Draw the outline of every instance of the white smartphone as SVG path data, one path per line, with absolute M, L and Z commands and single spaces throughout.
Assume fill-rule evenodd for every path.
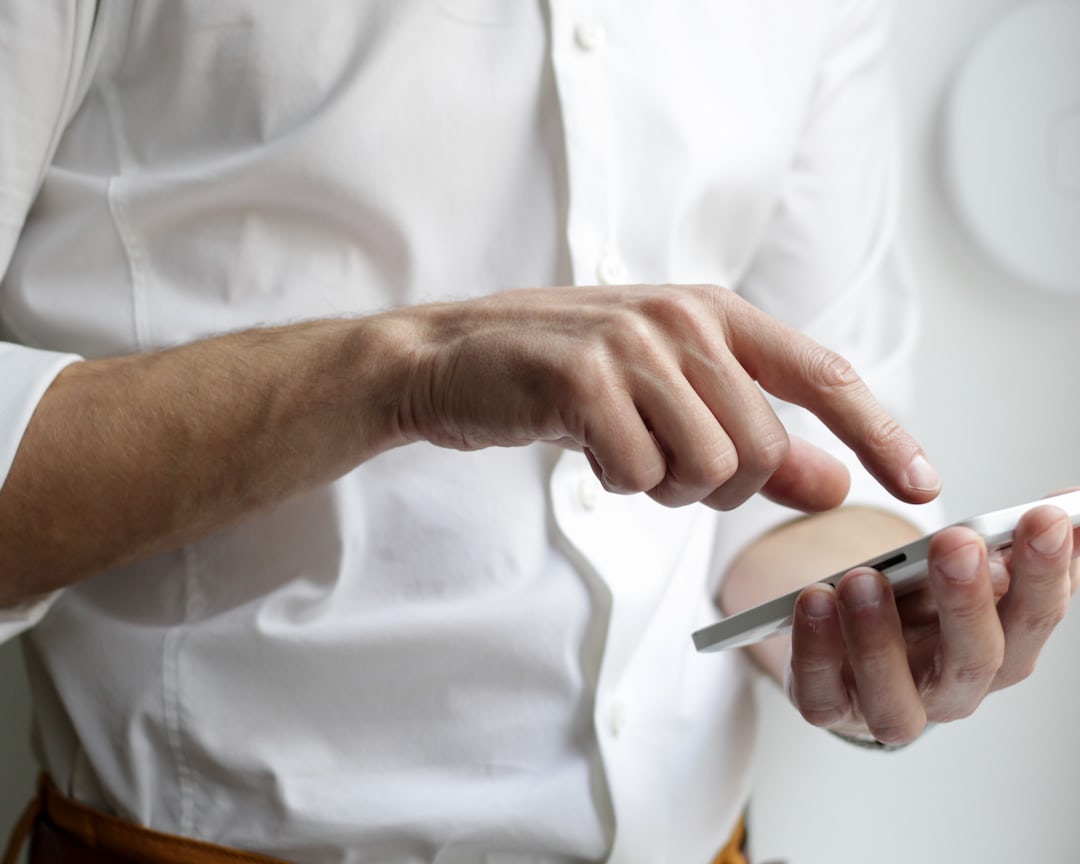
M 694 645 L 699 652 L 709 652 L 751 644 L 790 630 L 796 600 L 803 589 L 799 589 L 732 616 L 692 634 Z M 895 596 L 901 596 L 925 584 L 928 573 L 927 557 L 930 541 L 934 534 L 930 535 L 834 574 L 819 581 L 834 585 L 855 566 L 868 566 L 878 570 L 889 580 Z M 955 523 L 972 529 L 982 536 L 990 553 L 1008 548 L 1011 544 L 1014 529 L 1021 516 L 1029 510 L 1041 505 L 1054 505 L 1067 512 L 1074 526 L 1080 525 L 1080 490 L 1067 493 L 980 515 Z

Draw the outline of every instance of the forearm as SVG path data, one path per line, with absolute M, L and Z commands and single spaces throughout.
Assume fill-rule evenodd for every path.
M 732 614 L 798 588 L 917 538 L 920 534 L 908 521 L 885 511 L 866 507 L 850 507 L 824 512 L 788 523 L 753 542 L 737 558 L 726 575 L 721 591 L 720 604 L 725 613 Z M 783 680 L 790 657 L 790 638 L 776 637 L 747 648 L 756 663 L 780 684 Z
M 368 318 L 319 322 L 231 335 L 159 353 L 76 364 L 60 374 L 36 407 L 0 493 L 0 604 L 9 605 L 140 556 L 182 544 L 338 475 L 389 447 L 417 439 L 460 450 L 564 440 L 584 449 L 602 483 L 613 492 L 643 492 L 670 506 L 700 501 L 726 510 L 760 491 L 777 502 L 809 511 L 835 506 L 847 490 L 847 473 L 828 454 L 788 438 L 760 389 L 809 408 L 855 451 L 881 483 L 904 501 L 926 501 L 937 495 L 937 480 L 915 441 L 880 407 L 847 362 L 717 286 L 626 286 L 622 287 L 519 290 L 453 303 L 408 307 Z
M 155 353 L 80 363 L 63 370 L 38 404 L 0 493 L 0 605 L 9 605 L 136 558 L 187 542 L 339 475 L 368 458 L 404 441 L 397 426 L 397 401 L 409 373 L 407 329 L 388 316 L 365 319 L 315 322 L 234 334 Z

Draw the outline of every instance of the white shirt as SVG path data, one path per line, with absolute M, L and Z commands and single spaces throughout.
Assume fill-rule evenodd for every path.
M 879 3 L 853 0 L 729 0 L 722 2 L 415 0 L 267 4 L 264 0 L 114 0 L 100 3 L 24 0 L 0 6 L 0 266 L 0 479 L 5 475 L 37 399 L 67 362 L 159 347 L 225 331 L 523 286 L 609 282 L 721 283 L 846 354 L 890 408 L 902 412 L 915 311 L 895 253 L 897 186 L 885 14 Z M 582 456 L 545 445 L 462 453 L 417 444 L 384 453 L 332 483 L 226 532 L 83 583 L 0 617 L 0 635 L 25 631 L 40 760 L 72 795 L 155 828 L 307 862 L 703 862 L 712 859 L 747 800 L 753 720 L 746 670 L 737 654 L 695 655 L 689 633 L 716 618 L 715 583 L 740 547 L 791 514 L 758 498 L 723 518 L 700 506 L 674 510 L 601 491 Z M 782 407 L 789 429 L 840 449 L 814 420 Z M 895 506 L 857 467 L 851 500 Z

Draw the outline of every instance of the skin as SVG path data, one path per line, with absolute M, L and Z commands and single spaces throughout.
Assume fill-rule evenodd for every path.
M 935 496 L 937 483 L 917 444 L 879 405 L 848 363 L 725 290 L 710 285 L 518 290 L 462 302 L 405 308 L 365 318 L 317 322 L 229 335 L 161 352 L 77 363 L 60 374 L 37 406 L 0 493 L 0 604 L 11 605 L 126 562 L 179 546 L 331 479 L 385 450 L 419 439 L 462 450 L 554 440 L 584 450 L 606 489 L 624 493 L 643 492 L 670 506 L 702 501 L 719 509 L 733 508 L 757 492 L 807 511 L 839 505 L 847 490 L 847 473 L 833 458 L 786 434 L 756 385 L 813 410 L 854 449 L 883 484 L 899 497 L 920 502 Z
M 1045 506 L 1032 509 L 1019 521 L 1011 553 L 990 558 L 980 537 L 969 529 L 953 527 L 938 533 L 931 543 L 929 587 L 895 601 L 883 576 L 867 568 L 852 569 L 835 588 L 817 584 L 803 591 L 796 606 L 791 636 L 772 639 L 748 649 L 756 661 L 785 687 L 788 697 L 809 723 L 849 735 L 870 736 L 894 745 L 910 742 L 922 732 L 927 722 L 946 722 L 969 716 L 988 694 L 1021 681 L 1033 671 L 1038 655 L 1065 612 L 1080 580 L 1080 568 L 1075 557 L 1080 536 L 1061 509 Z M 721 596 L 721 606 L 733 612 L 843 568 L 848 561 L 866 559 L 916 538 L 917 532 L 907 523 L 887 513 L 866 509 L 841 509 L 789 524 L 753 543 L 733 564 Z
M 644 493 L 671 507 L 700 502 L 729 510 L 756 493 L 807 512 L 837 508 L 849 489 L 847 471 L 831 457 L 786 433 L 760 391 L 808 407 L 853 449 L 882 485 L 903 501 L 926 502 L 938 494 L 939 480 L 916 442 L 884 411 L 846 361 L 715 285 L 519 290 L 456 303 L 411 307 L 363 318 L 323 321 L 232 334 L 160 352 L 81 362 L 63 371 L 39 401 L 0 493 L 0 605 L 11 606 L 121 564 L 184 544 L 336 477 L 385 450 L 419 440 L 464 450 L 547 441 L 583 449 L 603 485 L 613 493 Z M 875 575 L 852 573 L 836 591 L 810 588 L 800 600 L 792 641 L 756 648 L 758 659 L 788 686 L 792 699 L 810 722 L 899 742 L 917 735 L 926 719 L 951 719 L 969 712 L 988 691 L 1026 676 L 1068 601 L 1072 536 L 1052 553 L 1040 542 L 1065 516 L 1048 508 L 1024 518 L 1011 561 L 991 569 L 983 550 L 961 566 L 956 551 L 980 547 L 978 539 L 957 530 L 940 536 L 932 550 L 932 591 L 897 607 L 888 596 L 874 601 Z M 875 511 L 835 510 L 781 529 L 749 546 L 726 579 L 724 605 L 736 610 L 911 539 L 911 526 Z M 994 593 L 991 572 L 1013 582 Z

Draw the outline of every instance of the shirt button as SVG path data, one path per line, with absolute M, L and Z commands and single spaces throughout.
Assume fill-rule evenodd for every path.
M 581 22 L 575 29 L 574 34 L 575 42 L 580 49 L 586 52 L 591 52 L 600 48 L 604 41 L 605 33 L 603 27 L 598 23 L 593 21 Z
M 624 284 L 626 280 L 626 267 L 621 258 L 613 252 L 608 252 L 603 255 L 597 266 L 597 275 L 601 283 L 607 285 Z
M 592 473 L 583 471 L 579 477 L 578 490 L 580 503 L 585 510 L 589 511 L 594 510 L 599 502 L 601 488 L 599 482 Z
M 625 701 L 616 697 L 612 702 L 610 708 L 610 726 L 611 732 L 614 736 L 618 736 L 626 727 L 628 720 L 629 709 Z

